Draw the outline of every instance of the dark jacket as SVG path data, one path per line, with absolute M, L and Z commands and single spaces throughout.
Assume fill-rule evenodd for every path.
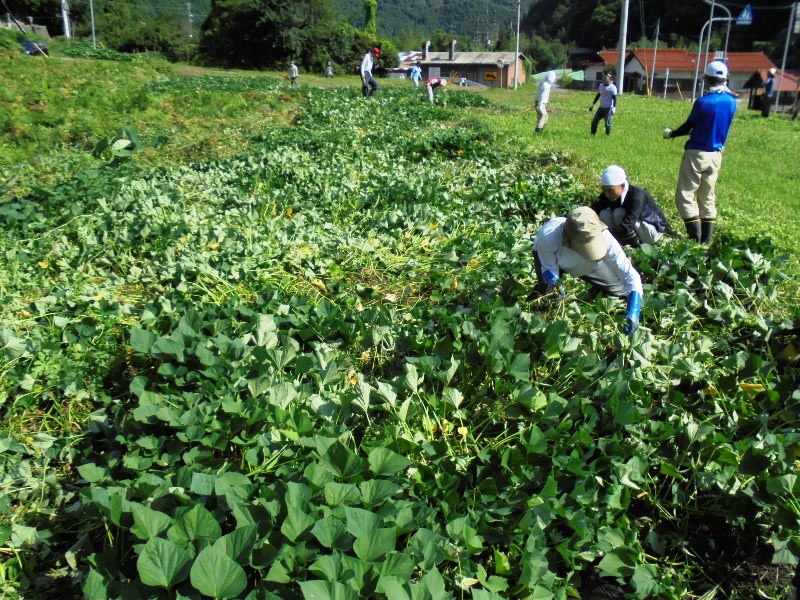
M 651 224 L 658 232 L 663 233 L 667 230 L 668 223 L 662 211 L 656 202 L 646 190 L 629 184 L 628 190 L 621 206 L 619 201 L 611 202 L 601 193 L 598 199 L 592 206 L 593 210 L 598 214 L 605 209 L 613 210 L 621 207 L 627 212 L 620 226 L 616 228 L 610 228 L 611 232 L 621 245 L 638 245 L 638 239 L 635 229 L 635 222 L 640 221 Z

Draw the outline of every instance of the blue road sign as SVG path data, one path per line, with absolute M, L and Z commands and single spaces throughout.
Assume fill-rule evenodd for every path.
M 753 21 L 753 12 L 751 7 L 748 3 L 741 12 L 736 21 L 736 25 L 751 25 Z

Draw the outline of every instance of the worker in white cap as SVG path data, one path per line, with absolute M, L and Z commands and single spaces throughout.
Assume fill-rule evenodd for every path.
M 430 102 L 434 104 L 434 91 L 441 87 L 446 87 L 448 84 L 448 79 L 440 77 L 432 77 L 425 80 L 425 85 L 427 94 Z
M 685 145 L 675 197 L 676 205 L 685 225 L 689 238 L 703 244 L 711 243 L 717 217 L 715 187 L 722 162 L 722 154 L 736 109 L 736 98 L 726 86 L 728 67 L 722 61 L 712 61 L 705 68 L 704 75 L 708 89 L 706 93 L 696 100 L 685 123 L 676 129 L 664 129 L 663 136 L 666 140 L 689 134 L 689 138 Z
M 564 292 L 563 287 L 558 285 L 562 272 L 581 278 L 603 293 L 627 298 L 627 312 L 623 332 L 630 335 L 638 328 L 642 306 L 643 288 L 641 278 L 621 246 L 591 207 L 583 206 L 573 210 L 565 217 L 556 217 L 543 224 L 534 241 L 534 264 L 537 281 L 537 291 L 542 295 L 557 293 L 563 298 Z
M 771 109 L 775 99 L 776 89 L 775 79 L 776 69 L 773 67 L 768 70 L 766 82 L 764 84 L 764 90 L 761 99 L 761 107 L 762 117 L 766 118 L 769 117 Z
M 661 209 L 649 193 L 642 188 L 630 184 L 623 168 L 617 165 L 610 165 L 601 174 L 601 194 L 592 207 L 620 244 L 635 246 L 646 243 L 653 244 L 659 241 L 667 230 L 668 222 Z

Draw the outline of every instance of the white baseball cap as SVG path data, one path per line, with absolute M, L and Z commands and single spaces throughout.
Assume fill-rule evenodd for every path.
M 601 185 L 623 185 L 627 179 L 626 174 L 623 168 L 617 165 L 609 165 L 603 172 L 601 176 Z
M 719 61 L 713 61 L 708 63 L 704 71 L 704 75 L 708 77 L 724 79 L 728 78 L 728 68 L 723 62 Z

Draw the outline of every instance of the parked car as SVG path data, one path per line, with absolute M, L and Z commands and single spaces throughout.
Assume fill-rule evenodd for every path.
M 45 43 L 41 41 L 32 41 L 24 41 L 20 43 L 22 48 L 23 52 L 31 56 L 38 56 L 42 55 L 49 56 L 49 51 Z

